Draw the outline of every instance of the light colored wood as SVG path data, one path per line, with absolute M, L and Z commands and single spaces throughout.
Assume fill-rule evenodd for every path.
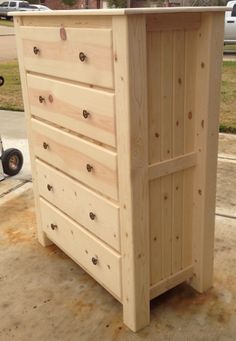
M 77 15 L 76 17 L 67 15 L 68 11 L 65 16 L 60 16 L 60 18 L 57 16 L 38 16 L 36 21 L 34 16 L 26 16 L 22 17 L 22 26 L 26 26 L 55 27 L 70 27 L 93 28 L 111 28 L 112 20 L 111 16 L 86 16 Z
M 120 251 L 119 213 L 119 207 L 107 200 L 103 197 L 98 195 L 81 184 L 60 172 L 40 161 L 36 160 L 37 181 L 38 181 L 39 194 L 55 206 L 64 212 L 99 238 L 118 251 Z M 94 214 L 95 218 L 91 220 L 90 213 Z M 49 192 L 48 185 L 53 186 Z
M 161 190 L 161 178 L 156 179 L 149 182 L 149 191 L 150 205 L 149 209 L 150 225 L 150 257 L 151 261 L 150 266 L 150 284 L 151 286 L 156 283 L 163 279 L 163 272 L 164 272 L 162 259 L 164 250 L 163 249 L 163 234 L 164 234 L 162 222 L 161 207 L 162 203 Z
M 196 127 L 195 136 L 195 149 L 198 153 L 199 163 L 195 170 L 194 179 L 194 202 L 193 225 L 193 247 L 194 277 L 191 285 L 198 291 L 203 292 L 212 286 L 213 274 L 214 223 L 216 188 L 216 175 L 217 159 L 218 137 L 220 90 L 221 76 L 220 72 L 222 63 L 224 26 L 224 13 L 215 14 L 211 13 L 206 13 L 202 15 L 202 26 L 198 33 L 197 45 L 195 109 L 195 123 Z
M 161 111 L 162 115 L 161 120 L 161 160 L 164 161 L 172 158 L 172 148 L 173 130 L 172 126 L 173 94 L 173 31 L 165 31 L 161 33 L 161 67 L 162 71 L 161 78 Z M 172 218 L 173 220 L 172 211 L 172 175 L 161 178 L 161 222 L 163 231 L 162 238 L 163 249 L 162 256 L 163 278 L 164 278 L 172 274 Z
M 65 10 L 50 11 L 40 12 L 20 12 L 20 14 L 15 12 L 11 12 L 8 14 L 12 16 L 31 17 L 36 17 L 45 16 L 49 17 L 58 16 L 68 16 L 66 15 L 75 16 L 93 16 L 93 15 L 97 16 L 102 15 L 100 16 L 110 15 L 114 16 L 135 15 L 139 15 L 161 13 L 161 14 L 168 13 L 181 13 L 204 12 L 220 12 L 224 13 L 226 11 L 230 11 L 230 9 L 225 7 L 219 6 L 220 7 L 215 6 L 207 7 L 189 7 L 179 7 L 147 8 L 136 8 L 118 9 L 114 9 L 84 10 L 69 10 L 71 11 Z
M 180 271 L 175 273 L 175 274 L 168 277 L 154 285 L 150 287 L 150 299 L 152 299 L 158 296 L 174 287 L 183 282 L 192 278 L 193 274 L 193 266 L 190 266 Z
M 172 124 L 173 130 L 173 160 L 177 157 L 181 157 L 184 153 L 184 118 L 185 76 L 185 30 L 173 31 L 173 120 Z M 173 209 L 172 216 L 173 214 L 172 225 L 172 273 L 174 274 L 182 269 L 182 253 L 183 247 L 182 243 L 183 233 L 183 178 L 183 172 L 181 171 L 173 174 L 172 181 Z M 199 24 L 200 22 L 200 15 L 199 17 Z
M 118 199 L 117 176 L 117 157 L 116 153 L 105 149 L 92 143 L 53 127 L 34 119 L 31 120 L 32 140 L 35 155 L 50 164 L 95 189 L 114 199 Z M 92 167 L 90 173 L 87 169 L 87 165 Z M 44 149 L 44 143 L 48 144 L 48 148 Z
M 149 230 L 148 211 L 149 207 L 148 200 L 148 144 L 147 91 L 146 58 L 146 23 L 144 15 L 135 17 L 125 18 L 113 17 L 113 31 L 115 62 L 116 113 L 117 121 L 119 193 L 121 216 L 121 237 L 123 304 L 124 323 L 135 332 L 148 324 L 150 316 L 149 299 Z
M 161 55 L 161 33 L 157 31 L 158 32 L 147 32 L 147 51 L 148 91 L 148 113 L 149 129 L 148 134 L 149 142 L 148 146 L 149 150 L 149 167 L 156 163 L 158 164 L 161 160 L 161 145 L 160 141 L 161 131 Z M 156 178 L 156 179 L 149 182 L 149 205 L 150 233 L 150 257 L 151 261 L 150 270 L 150 284 L 151 286 L 161 280 L 163 275 L 162 257 L 163 251 L 163 245 L 162 240 L 163 236 L 163 232 L 161 220 L 161 179 Z M 153 171 L 149 169 L 149 180 L 150 178 L 150 173 Z
M 193 152 L 194 153 L 191 153 L 176 157 L 169 160 L 149 165 L 148 170 L 149 168 L 149 180 L 151 180 L 174 173 L 190 168 L 196 165 L 197 163 L 197 153 Z
M 53 80 L 45 77 L 41 77 L 28 74 L 27 79 L 31 114 L 59 125 L 103 143 L 113 146 L 116 146 L 115 134 L 114 101 L 114 94 L 88 88 L 56 80 Z M 89 115 L 86 119 L 83 115 L 84 110 L 88 111 Z M 39 97 L 42 96 L 44 101 L 40 104 Z
M 149 165 L 161 161 L 161 145 L 160 141 L 161 135 L 161 81 L 162 74 L 161 59 L 161 32 L 147 32 L 147 47 L 148 69 L 148 107 L 149 127 L 149 131 L 148 135 L 149 139 Z
M 101 11 L 82 11 L 21 14 L 15 20 L 18 33 L 17 37 L 34 175 L 39 239 L 44 245 L 53 240 L 116 297 L 123 305 L 124 321 L 134 332 L 149 324 L 150 313 L 149 306 L 150 299 L 187 280 L 200 292 L 209 288 L 212 282 L 212 266 L 214 230 L 214 209 L 220 76 L 225 8 L 191 8 L 126 9 Z M 78 68 L 80 47 L 89 51 L 90 58 Z M 84 122 L 80 114 L 85 109 L 92 114 L 89 121 Z M 91 254 L 99 257 L 101 268 L 91 264 Z M 38 56 L 31 53 L 34 46 L 41 48 Z M 60 228 L 52 230 L 49 224 L 58 224 Z M 37 102 L 41 94 L 46 100 L 41 103 Z M 95 212 L 93 221 L 88 215 Z M 43 207 L 40 212 L 39 199 Z
M 42 225 L 43 229 L 49 238 L 60 247 L 63 251 L 69 255 L 92 276 L 105 287 L 109 289 L 119 300 L 122 300 L 121 283 L 121 259 L 120 255 L 102 243 L 79 225 L 69 218 L 64 214 L 41 198 L 40 201 L 40 207 L 42 218 Z M 97 263 L 95 266 L 92 261 L 93 257 L 97 259 Z M 53 230 L 51 224 L 53 224 Z
M 182 12 L 177 14 L 175 13 L 166 13 L 162 14 L 150 15 L 147 18 L 147 30 L 148 32 L 153 31 L 162 31 L 171 30 L 169 31 L 178 30 L 194 30 L 199 28 L 200 26 L 201 19 L 201 15 L 198 11 L 198 13 L 191 13 L 187 15 L 185 15 L 187 14 Z
M 113 67 L 112 48 L 111 29 L 65 28 L 66 34 L 66 40 L 62 40 L 60 36 L 60 27 L 31 27 L 21 26 L 19 32 L 23 45 L 24 61 L 25 69 L 36 72 L 69 79 L 75 80 L 108 88 L 113 88 Z M 86 56 L 85 62 L 80 61 L 79 55 L 82 51 Z M 33 50 L 35 46 L 39 49 L 39 53 L 35 55 Z
M 42 228 L 42 224 L 40 212 L 39 207 L 39 197 L 38 186 L 36 178 L 36 171 L 34 161 L 33 145 L 32 138 L 31 126 L 30 117 L 30 109 L 28 99 L 28 91 L 27 84 L 26 73 L 23 62 L 23 55 L 22 42 L 19 35 L 19 28 L 22 23 L 20 18 L 14 18 L 14 23 L 16 34 L 16 42 L 18 54 L 19 66 L 21 82 L 21 87 L 23 96 L 25 115 L 26 120 L 27 134 L 29 142 L 29 149 L 31 164 L 31 168 L 33 184 L 34 195 L 34 199 L 36 210 L 37 232 L 38 240 L 43 246 L 47 246 L 53 243 L 47 238 L 47 237 Z
M 196 67 L 196 53 L 197 55 L 196 47 L 197 31 L 185 31 L 185 80 L 184 115 L 184 154 L 193 152 L 194 148 L 195 122 L 195 107 L 194 103 L 195 93 Z M 183 236 L 182 259 L 182 267 L 184 268 L 192 264 L 192 243 L 193 215 L 193 176 L 194 168 L 184 170 L 183 187 Z

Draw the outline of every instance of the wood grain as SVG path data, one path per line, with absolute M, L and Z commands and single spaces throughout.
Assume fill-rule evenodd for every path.
M 91 275 L 106 288 L 107 288 L 121 301 L 121 276 L 120 267 L 121 259 L 120 255 L 115 252 L 97 239 L 79 225 L 69 218 L 64 214 L 41 198 L 40 201 L 40 209 L 42 217 L 42 227 L 49 238 L 80 265 Z M 92 258 L 97 258 L 97 264 L 93 265 Z M 53 230 L 51 224 L 53 224 Z
M 27 79 L 31 112 L 34 115 L 71 130 L 108 145 L 115 147 L 116 143 L 115 131 L 114 94 L 81 86 L 47 78 L 28 74 Z M 82 115 L 84 110 L 89 114 L 87 118 Z M 40 95 L 44 100 L 40 103 L 39 99 Z
M 107 200 L 103 197 L 90 190 L 86 187 L 50 166 L 36 159 L 37 180 L 40 195 L 64 212 L 99 238 L 118 251 L 120 251 L 119 211 L 119 206 Z M 92 213 L 95 217 L 91 219 L 90 214 Z M 52 189 L 48 191 L 48 185 L 52 187 Z
M 48 163 L 95 189 L 104 195 L 116 200 L 118 199 L 117 176 L 117 157 L 116 153 L 107 150 L 92 143 L 67 133 L 62 130 L 58 129 L 36 120 L 32 118 L 31 123 L 33 142 L 32 140 L 35 155 Z M 87 165 L 92 167 L 91 171 L 87 171 Z M 48 149 L 44 149 L 44 142 L 48 145 Z
M 113 64 L 111 30 L 107 29 L 98 29 L 66 28 L 67 40 L 61 40 L 60 33 L 60 28 L 54 27 L 28 27 L 24 26 L 19 29 L 19 34 L 22 40 L 24 59 L 24 63 L 26 70 L 28 70 L 40 73 L 78 81 L 95 85 L 107 88 L 113 88 Z M 79 55 L 81 51 L 87 56 L 84 62 L 80 61 Z M 39 48 L 39 52 L 36 56 L 33 51 L 34 47 Z

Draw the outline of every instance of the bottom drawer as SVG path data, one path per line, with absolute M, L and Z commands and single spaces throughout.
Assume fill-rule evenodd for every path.
M 119 300 L 121 300 L 121 256 L 117 253 L 98 240 L 85 230 L 79 225 L 53 206 L 40 197 L 40 207 L 42 222 L 42 227 L 47 236 L 75 261 Z

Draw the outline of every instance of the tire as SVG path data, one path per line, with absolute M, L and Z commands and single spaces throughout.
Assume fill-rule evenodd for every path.
M 0 76 L 0 86 L 3 86 L 5 81 L 3 76 Z
M 23 156 L 21 152 L 17 149 L 13 148 L 9 148 L 3 152 L 1 159 L 4 173 L 10 176 L 13 176 L 19 173 L 22 167 L 23 163 Z

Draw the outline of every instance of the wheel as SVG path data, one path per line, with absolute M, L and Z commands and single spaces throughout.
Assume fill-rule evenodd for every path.
M 23 163 L 23 156 L 21 152 L 17 149 L 13 148 L 11 148 L 4 151 L 1 158 L 2 160 L 2 164 L 4 173 L 10 176 L 14 176 L 14 175 L 18 174 L 22 167 Z
M 4 83 L 4 77 L 0 76 L 0 85 L 1 87 Z

